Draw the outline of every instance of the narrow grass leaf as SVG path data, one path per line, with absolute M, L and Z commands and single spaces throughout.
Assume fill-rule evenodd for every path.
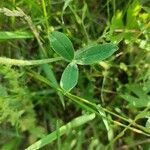
M 57 125 L 56 123 L 57 130 L 56 128 L 57 134 L 57 149 L 60 150 L 61 150 L 61 141 L 59 129 L 60 127 L 60 123 L 58 119 L 57 121 Z
M 65 59 L 69 61 L 73 60 L 74 56 L 74 49 L 72 43 L 68 37 L 64 34 L 60 32 L 56 31 L 54 32 L 52 32 L 49 36 L 49 38 L 51 46 L 56 53 L 57 53 L 61 56 L 65 58 Z
M 57 81 L 54 73 L 51 68 L 49 64 L 43 64 L 42 67 L 46 75 L 47 79 L 51 82 L 58 88 L 60 87 L 58 82 Z M 57 93 L 63 106 L 64 109 L 65 107 L 64 98 L 62 94 L 61 92 L 60 94 L 59 90 Z
M 90 46 L 86 47 L 77 51 L 76 50 L 75 56 L 75 60 L 77 64 L 84 65 L 88 65 L 96 63 L 99 61 L 101 61 L 111 56 L 114 52 L 118 50 L 118 47 L 116 45 L 109 43 L 105 44 L 101 44 L 101 45 Z
M 38 80 L 43 83 L 44 83 L 49 86 L 53 88 L 58 91 L 61 91 L 61 89 L 60 89 L 53 83 L 43 76 L 36 72 L 32 71 L 31 71 L 27 74 L 34 78 Z
M 82 21 L 85 21 L 83 20 L 87 17 L 87 13 L 86 15 L 88 7 L 86 2 L 84 2 L 84 5 L 82 9 Z
M 11 31 L 13 32 L 5 31 L 0 31 L 0 40 L 4 40 L 17 39 L 24 39 L 33 38 L 33 34 L 29 32 L 23 31 L 13 31 L 15 32 Z
M 95 118 L 95 114 L 93 113 L 89 115 L 83 115 L 74 119 L 70 122 L 63 126 L 58 129 L 59 131 L 59 135 L 61 136 L 67 132 L 67 131 L 80 126 L 94 119 Z M 56 140 L 58 136 L 58 132 L 57 130 L 55 131 L 43 138 L 27 148 L 25 149 L 28 150 L 36 150 L 41 148 L 46 145 L 51 143 L 55 140 Z
M 72 88 L 74 88 L 78 81 L 78 74 L 79 76 L 78 66 L 74 63 L 70 63 L 65 69 L 63 73 L 60 81 L 60 86 L 63 87 L 61 88 L 65 90 L 65 92 L 69 92 Z
M 64 4 L 61 15 L 61 19 L 64 24 L 63 16 L 65 12 L 66 9 L 73 0 L 64 0 Z
M 107 121 L 109 120 L 105 118 L 109 118 L 108 117 L 105 112 L 101 106 L 102 105 L 97 105 L 97 109 L 102 117 L 102 119 L 107 131 L 108 139 L 110 142 L 113 138 L 113 130 L 109 121 Z
M 73 0 L 65 0 L 65 2 L 63 8 L 63 13 L 65 10 Z

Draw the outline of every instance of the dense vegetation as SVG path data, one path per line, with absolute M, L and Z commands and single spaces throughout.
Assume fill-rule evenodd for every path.
M 146 150 L 150 149 L 150 102 L 150 17 L 150 0 L 1 0 L 0 5 L 0 150 L 20 150 L 24 149 L 31 150 L 39 149 L 78 150 L 115 150 L 136 149 Z M 62 52 L 62 49 L 60 43 L 65 45 Z M 104 51 L 99 51 L 100 47 Z M 97 53 L 93 59 L 93 54 Z M 67 50 L 65 55 L 64 50 Z M 84 57 L 88 55 L 86 59 Z

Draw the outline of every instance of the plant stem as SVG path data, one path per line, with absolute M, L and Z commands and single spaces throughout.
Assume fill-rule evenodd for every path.
M 43 14 L 45 18 L 46 26 L 47 34 L 49 32 L 49 28 L 48 17 L 46 9 L 46 5 L 45 0 L 42 0 L 42 2 Z
M 35 60 L 24 60 L 12 59 L 10 58 L 0 57 L 0 64 L 8 65 L 23 66 L 24 66 L 39 65 L 49 63 L 58 61 L 64 59 L 60 57 L 47 59 Z

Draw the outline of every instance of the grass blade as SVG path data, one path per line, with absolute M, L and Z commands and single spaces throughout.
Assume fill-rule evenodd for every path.
M 0 40 L 4 40 L 17 39 L 24 39 L 33 38 L 33 34 L 31 32 L 19 31 L 10 32 L 8 31 L 1 31 L 0 34 Z
M 94 119 L 95 118 L 95 114 L 93 113 L 89 115 L 83 115 L 74 119 L 70 122 L 63 126 L 59 128 L 59 134 L 61 136 L 67 132 L 69 130 L 80 126 Z M 36 150 L 41 148 L 46 145 L 51 143 L 55 140 L 56 140 L 58 136 L 57 132 L 58 133 L 57 129 L 56 131 L 53 132 L 42 139 L 38 141 L 32 145 L 25 149 L 26 150 Z

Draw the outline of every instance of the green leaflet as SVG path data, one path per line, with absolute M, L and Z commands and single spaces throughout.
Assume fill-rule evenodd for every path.
M 73 60 L 74 56 L 74 49 L 72 43 L 66 35 L 60 32 L 56 31 L 54 32 L 52 32 L 49 36 L 49 38 L 51 46 L 56 53 L 57 53 L 66 59 L 66 60 L 71 61 Z
M 137 108 L 148 107 L 150 104 L 149 100 L 149 96 L 148 94 L 150 90 L 149 87 L 149 81 L 146 81 L 148 82 L 144 84 L 148 84 L 144 87 L 145 89 L 144 91 L 143 86 L 137 84 L 133 84 L 132 82 L 132 84 L 127 86 L 128 92 L 120 96 L 130 104 L 127 105 L 131 108 L 134 108 L 132 107 Z
M 60 84 L 61 88 L 65 90 L 67 92 L 69 92 L 74 86 L 75 88 L 76 83 L 77 85 L 79 71 L 78 70 L 78 66 L 74 63 L 73 62 L 69 64 L 65 69 L 61 77 Z
M 84 65 L 88 65 L 93 64 L 99 61 L 101 61 L 107 58 L 113 54 L 114 52 L 118 50 L 118 47 L 116 45 L 109 43 L 105 44 L 101 44 L 101 45 L 90 46 L 86 47 L 77 51 L 76 50 L 75 57 L 75 61 L 77 64 Z

